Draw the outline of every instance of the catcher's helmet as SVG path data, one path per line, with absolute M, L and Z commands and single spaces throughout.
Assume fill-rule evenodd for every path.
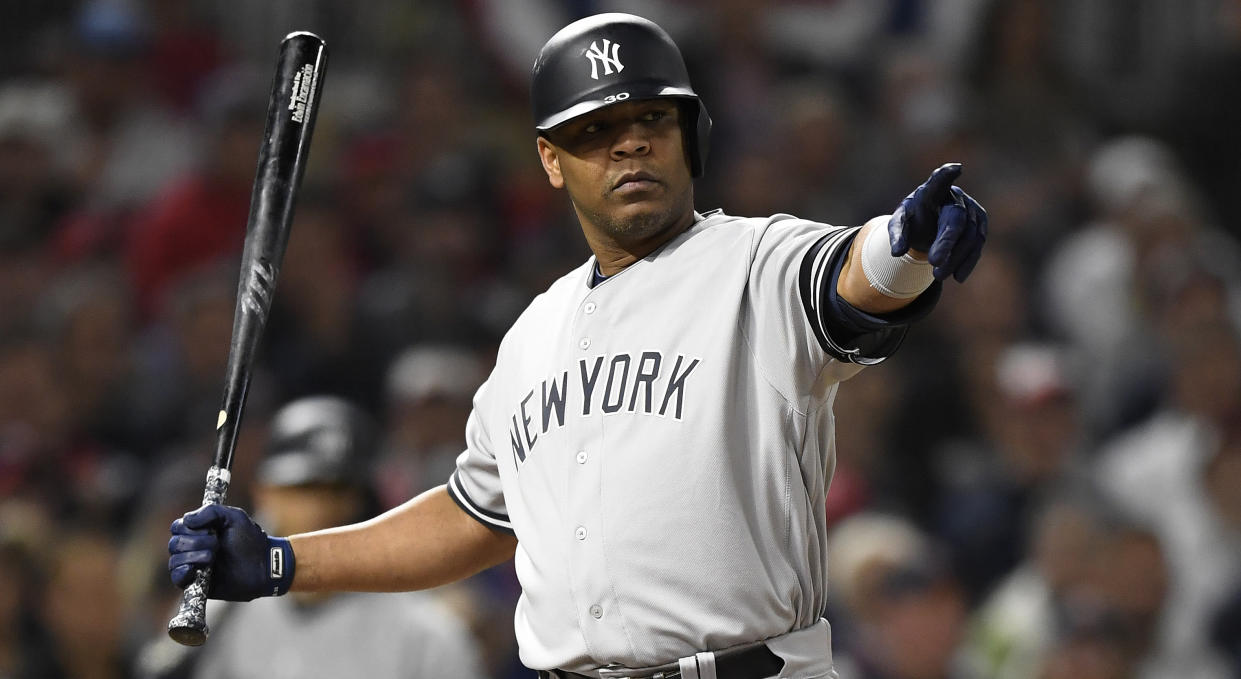
M 631 14 L 605 13 L 584 18 L 569 24 L 550 38 L 540 51 L 532 69 L 531 100 L 536 130 L 543 132 L 576 117 L 618 102 L 667 97 L 686 99 L 689 114 L 684 126 L 692 176 L 702 176 L 707 153 L 711 119 L 691 85 L 681 53 L 668 34 L 652 21 Z
M 314 396 L 293 401 L 279 410 L 273 417 L 270 427 L 265 456 L 256 473 L 262 483 L 275 486 L 291 486 L 318 483 L 363 487 L 369 484 L 370 465 L 377 447 L 377 427 L 369 415 L 356 406 L 342 399 L 328 396 Z

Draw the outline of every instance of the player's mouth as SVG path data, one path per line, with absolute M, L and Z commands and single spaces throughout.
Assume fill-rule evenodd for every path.
M 659 185 L 659 181 L 652 175 L 646 172 L 640 171 L 634 171 L 623 174 L 613 185 L 611 191 L 623 195 L 651 190 Z

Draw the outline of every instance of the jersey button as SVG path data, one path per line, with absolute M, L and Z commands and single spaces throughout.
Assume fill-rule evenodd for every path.
M 597 307 L 596 302 L 588 302 L 583 306 L 583 311 L 587 314 L 593 314 Z
M 582 541 L 586 539 L 587 535 L 587 531 L 584 527 L 580 526 L 575 529 L 575 536 L 577 540 Z
M 579 345 L 580 349 L 585 350 L 590 347 L 590 338 L 580 338 Z
M 600 619 L 603 615 L 603 611 L 602 607 L 596 604 L 591 606 L 589 610 L 591 616 L 596 619 Z
M 576 462 L 579 464 L 584 464 L 587 460 L 587 455 L 586 451 L 579 451 L 576 456 Z

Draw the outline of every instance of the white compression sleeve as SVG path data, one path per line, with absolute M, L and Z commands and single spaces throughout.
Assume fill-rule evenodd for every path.
M 861 257 L 864 273 L 870 285 L 884 295 L 898 299 L 909 299 L 917 296 L 927 289 L 934 280 L 933 267 L 927 262 L 917 260 L 908 253 L 898 257 L 892 257 L 890 253 L 890 244 L 887 227 L 888 216 L 881 216 L 871 220 L 872 227 L 862 245 Z

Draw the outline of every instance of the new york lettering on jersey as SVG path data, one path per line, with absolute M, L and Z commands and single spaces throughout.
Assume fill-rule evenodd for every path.
M 626 353 L 578 359 L 575 380 L 570 379 L 570 370 L 563 370 L 558 377 L 544 379 L 539 386 L 530 390 L 513 412 L 510 439 L 513 454 L 520 464 L 533 450 L 540 435 L 547 434 L 551 427 L 564 427 L 566 408 L 585 417 L 595 413 L 606 415 L 622 412 L 667 416 L 682 420 L 687 380 L 701 360 L 680 354 L 666 358 L 661 351 L 644 351 L 636 356 Z

